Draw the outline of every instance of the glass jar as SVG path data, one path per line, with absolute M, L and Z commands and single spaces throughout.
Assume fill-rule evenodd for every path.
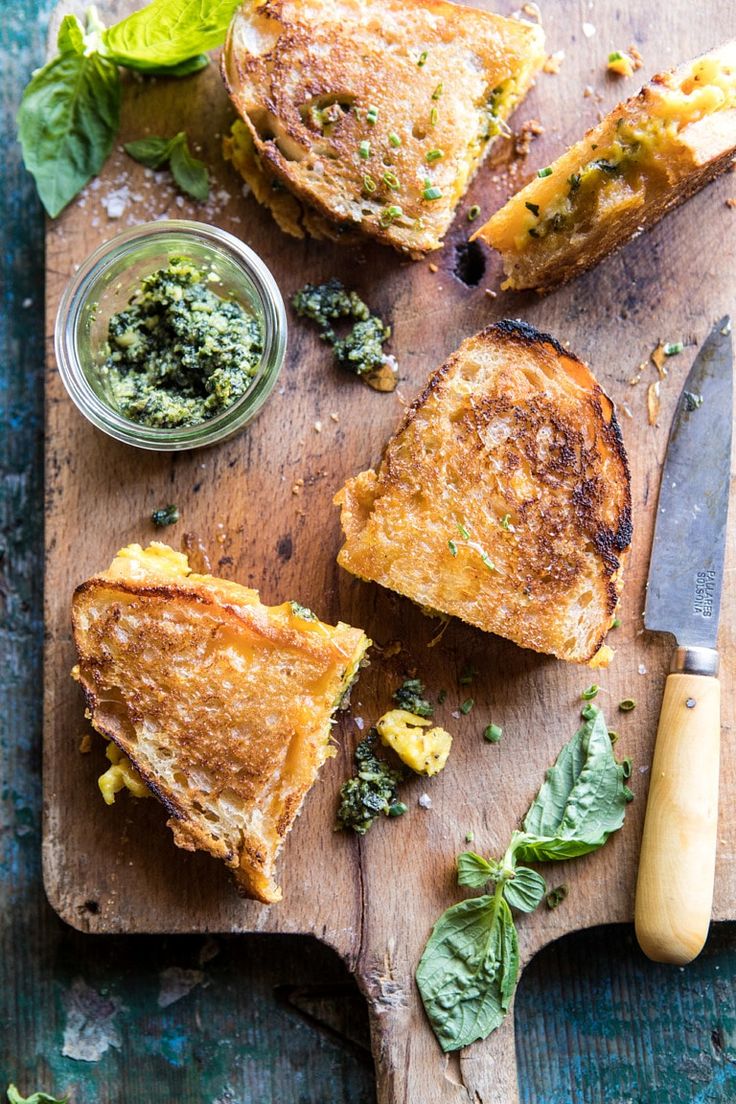
M 85 259 L 62 295 L 55 326 L 55 352 L 60 373 L 68 393 L 82 414 L 94 425 L 117 440 L 148 450 L 175 451 L 210 445 L 236 433 L 256 416 L 275 386 L 285 355 L 287 323 L 283 300 L 275 280 L 264 262 L 238 238 L 219 228 L 192 221 L 164 220 L 133 227 L 100 246 Z M 109 319 L 124 308 L 145 277 L 169 264 L 170 258 L 178 256 L 217 274 L 217 294 L 238 301 L 259 323 L 263 334 L 263 352 L 256 372 L 246 392 L 225 409 L 196 425 L 161 428 L 144 425 L 124 417 L 116 408 L 100 370 L 105 358 Z

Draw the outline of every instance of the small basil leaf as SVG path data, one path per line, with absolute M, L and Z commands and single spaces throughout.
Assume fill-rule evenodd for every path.
M 502 897 L 485 895 L 455 905 L 448 909 L 435 925 L 418 966 L 416 978 L 425 1009 L 442 1049 L 447 1052 L 458 1049 L 486 1036 L 501 1024 L 510 1005 L 519 972 L 518 938 L 509 906 Z
M 120 77 L 116 66 L 94 52 L 87 56 L 76 52 L 77 34 L 68 23 L 62 37 L 62 43 L 70 48 L 35 73 L 24 91 L 17 117 L 19 135 L 25 166 L 34 177 L 42 203 L 50 216 L 55 217 L 102 167 L 111 150 L 119 127 L 120 107 Z
M 210 60 L 207 54 L 198 54 L 176 65 L 171 66 L 151 67 L 146 66 L 144 72 L 149 76 L 177 78 L 181 78 L 198 73 L 209 65 Z M 131 64 L 127 67 L 139 70 L 139 66 Z
M 149 168 L 156 169 L 166 163 L 169 159 L 174 140 L 151 136 L 124 144 L 125 151 L 135 160 Z
M 192 198 L 200 202 L 205 202 L 209 196 L 209 180 L 206 166 L 200 161 L 193 157 L 189 151 L 185 135 L 181 133 L 173 142 L 170 155 L 170 168 L 175 182 L 180 190 Z
M 85 48 L 85 40 L 84 29 L 76 16 L 67 14 L 62 20 L 57 37 L 57 49 L 60 54 L 73 53 L 83 55 Z
M 523 866 L 517 867 L 514 877 L 504 883 L 503 892 L 508 904 L 519 911 L 528 913 L 534 911 L 540 903 L 546 891 L 546 884 L 544 878 L 536 871 Z
M 458 885 L 478 888 L 485 886 L 488 881 L 493 879 L 497 869 L 496 864 L 489 863 L 486 859 L 476 853 L 468 851 L 459 855 L 457 859 Z
M 69 1097 L 57 1098 L 43 1092 L 36 1092 L 28 1097 L 23 1097 L 14 1084 L 9 1084 L 7 1091 L 7 1097 L 9 1104 L 66 1104 Z
M 145 71 L 177 66 L 220 45 L 223 41 L 231 19 L 241 0 L 153 0 L 148 5 L 107 29 L 103 35 L 104 46 L 108 56 L 119 64 Z
M 560 753 L 554 766 L 548 770 L 545 781 L 528 812 L 514 849 L 516 856 L 522 861 L 537 861 L 572 858 L 597 849 L 603 845 L 611 833 L 623 825 L 627 802 L 632 798 L 624 779 L 624 767 L 616 761 L 605 720 L 601 711 L 596 709 Z

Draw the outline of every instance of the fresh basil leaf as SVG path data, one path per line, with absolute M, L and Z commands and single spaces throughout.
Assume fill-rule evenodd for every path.
M 528 913 L 534 911 L 540 903 L 546 891 L 546 884 L 544 878 L 536 871 L 523 866 L 517 867 L 513 878 L 504 882 L 503 890 L 504 896 L 509 905 L 522 912 Z
M 169 161 L 171 171 L 175 182 L 180 190 L 192 198 L 200 202 L 205 202 L 209 196 L 209 179 L 206 166 L 200 161 L 192 156 L 189 150 L 185 134 L 181 132 L 173 141 Z
M 561 752 L 525 817 L 522 833 L 518 833 L 513 852 L 521 861 L 539 861 L 570 858 L 588 853 L 602 846 L 612 832 L 620 828 L 624 821 L 626 805 L 632 796 L 624 780 L 624 767 L 616 761 L 605 720 L 601 711 L 595 710 Z
M 223 41 L 230 22 L 241 0 L 153 0 L 148 5 L 107 29 L 103 35 L 103 43 L 108 57 L 126 67 L 147 71 L 178 66 L 220 45 Z
M 57 49 L 60 54 L 72 53 L 83 54 L 85 49 L 85 39 L 84 28 L 76 16 L 67 14 L 62 20 L 57 37 Z
M 166 139 L 152 136 L 124 144 L 125 151 L 135 160 L 152 169 L 157 169 L 168 161 L 170 156 L 174 139 Z
M 485 886 L 489 880 L 493 879 L 497 871 L 497 865 L 489 862 L 481 856 L 476 853 L 468 851 L 458 855 L 457 862 L 458 885 L 478 888 Z
M 511 1002 L 519 970 L 518 938 L 509 906 L 500 894 L 466 900 L 449 908 L 435 925 L 418 966 L 416 978 L 425 1009 L 444 1052 L 458 1049 L 486 1036 L 501 1024 Z
M 65 20 L 59 40 L 65 51 L 35 73 L 24 92 L 17 118 L 19 134 L 25 166 L 34 177 L 42 203 L 50 216 L 55 217 L 102 167 L 112 148 L 119 126 L 121 90 L 117 66 L 95 53 L 87 55 L 76 52 L 78 41 L 77 31 Z
M 66 1104 L 69 1097 L 57 1098 L 43 1092 L 36 1092 L 28 1097 L 22 1097 L 14 1084 L 9 1084 L 7 1091 L 7 1097 L 9 1104 Z
M 176 65 L 170 66 L 164 66 L 152 68 L 146 66 L 145 71 L 147 76 L 181 78 L 198 73 L 210 64 L 210 58 L 205 54 L 198 54 Z M 141 68 L 134 66 L 129 66 L 132 68 Z

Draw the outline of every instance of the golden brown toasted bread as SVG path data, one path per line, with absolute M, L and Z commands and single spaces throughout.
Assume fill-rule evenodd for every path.
M 631 539 L 630 481 L 625 451 L 612 404 L 586 366 L 550 337 L 521 322 L 501 321 L 471 338 L 432 376 L 387 445 L 377 471 L 368 470 L 349 480 L 336 497 L 346 538 L 337 561 L 356 576 L 380 583 L 432 610 L 451 615 L 531 649 L 578 662 L 590 661 L 601 647 L 619 597 L 623 559 Z
M 731 42 L 655 78 L 636 96 L 617 106 L 607 117 L 503 206 L 476 234 L 503 255 L 506 288 L 546 290 L 586 270 L 641 231 L 648 228 L 729 166 L 736 154 L 736 41 Z
M 222 67 L 229 94 L 245 125 L 237 125 L 224 150 L 286 233 L 336 237 L 358 230 L 415 256 L 437 248 L 473 175 L 511 111 L 522 98 L 545 59 L 543 32 L 534 24 L 439 0 L 247 0 L 235 15 L 227 37 Z
M 275 858 L 324 760 L 333 753 L 329 743 L 332 714 L 342 700 L 370 643 L 361 630 L 342 624 L 327 626 L 295 602 L 269 608 L 260 603 L 257 592 L 229 581 L 190 572 L 186 556 L 156 542 L 143 551 L 138 544 L 122 549 L 108 570 L 78 586 L 73 599 L 73 631 L 80 662 L 74 672 L 84 690 L 93 727 L 118 745 L 168 811 L 176 845 L 190 850 L 202 849 L 227 862 L 245 894 L 269 904 L 282 896 L 274 880 Z

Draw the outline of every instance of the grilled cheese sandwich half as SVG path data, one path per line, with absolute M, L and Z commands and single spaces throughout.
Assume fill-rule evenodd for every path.
M 657 76 L 634 97 L 616 107 L 607 117 L 503 206 L 476 234 L 501 253 L 507 278 L 504 288 L 545 290 L 566 281 L 595 264 L 640 231 L 647 228 L 729 166 L 736 155 L 736 41 L 732 41 L 690 62 Z
M 168 822 L 178 847 L 207 850 L 230 866 L 243 893 L 268 904 L 282 897 L 274 878 L 275 858 L 324 760 L 334 753 L 330 744 L 331 720 L 358 671 L 370 642 L 362 631 L 343 624 L 328 626 L 294 601 L 270 608 L 261 603 L 257 592 L 230 581 L 191 572 L 186 556 L 156 542 L 144 550 L 135 544 L 121 550 L 108 569 L 77 587 L 72 608 L 73 630 L 79 661 L 74 673 L 83 688 L 92 725 L 118 747 L 171 816 Z
M 256 199 L 270 208 L 282 229 L 296 236 L 351 238 L 359 231 L 417 257 L 438 246 L 473 175 L 518 102 L 523 98 L 545 59 L 543 31 L 537 25 L 440 0 L 249 0 L 237 12 L 228 34 L 221 67 L 230 95 L 241 118 L 225 143 L 225 153 L 251 185 Z
M 577 662 L 602 662 L 608 653 L 604 643 L 622 588 L 622 568 L 631 537 L 630 475 L 613 405 L 585 365 L 550 337 L 523 323 L 503 321 L 470 338 L 432 376 L 387 445 L 378 469 L 365 471 L 348 481 L 336 497 L 346 538 L 337 561 L 354 575 L 380 584 L 412 599 L 423 608 L 454 616 L 525 647 Z

